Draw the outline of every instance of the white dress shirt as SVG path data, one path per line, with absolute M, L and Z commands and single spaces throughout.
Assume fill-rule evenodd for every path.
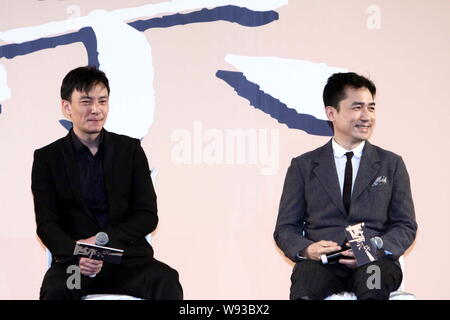
M 352 191 L 359 167 L 363 149 L 366 141 L 361 142 L 358 146 L 351 150 L 347 150 L 338 144 L 333 137 L 332 141 L 332 145 L 334 157 L 335 162 L 338 176 L 341 193 L 342 196 L 343 192 L 343 187 L 345 175 L 345 168 L 347 160 L 345 153 L 349 152 L 353 152 L 354 154 L 352 158 Z

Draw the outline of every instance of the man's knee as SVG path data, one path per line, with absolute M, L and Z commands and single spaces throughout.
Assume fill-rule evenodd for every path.
M 339 292 L 343 290 L 343 284 L 334 274 L 319 262 L 310 260 L 306 260 L 300 262 L 295 265 L 291 278 L 290 300 L 295 300 L 302 299 L 309 300 L 321 300 L 333 293 Z
M 81 290 L 76 288 L 69 288 L 66 282 L 66 278 L 55 280 L 50 282 L 48 281 L 43 283 L 40 290 L 40 300 L 80 300 L 82 295 Z
M 81 299 L 82 294 L 81 287 L 81 278 L 76 280 L 77 274 L 67 273 L 67 269 L 66 266 L 60 265 L 53 265 L 47 272 L 44 277 L 41 287 L 40 292 L 40 300 L 77 300 Z
M 401 269 L 392 261 L 387 259 L 383 259 L 364 266 L 357 271 L 353 280 L 353 287 L 358 299 L 368 299 L 387 300 L 391 292 L 397 290 L 401 283 L 403 275 Z
M 183 292 L 182 287 L 179 280 L 179 275 L 177 271 L 166 264 L 155 260 L 155 262 L 149 270 L 147 271 L 150 278 L 151 279 L 149 289 L 149 299 L 162 299 L 179 300 L 183 299 Z
M 177 284 L 179 281 L 179 276 L 178 272 L 174 269 L 167 265 L 163 264 L 163 268 L 162 266 L 160 270 L 159 277 L 160 281 L 162 281 L 168 284 Z

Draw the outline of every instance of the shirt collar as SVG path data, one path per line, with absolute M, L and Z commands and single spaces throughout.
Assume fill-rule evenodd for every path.
M 365 141 L 361 142 L 358 146 L 351 150 L 347 150 L 341 146 L 336 142 L 334 138 L 332 140 L 332 146 L 335 159 L 336 158 L 340 158 L 345 156 L 345 153 L 349 152 L 353 152 L 354 153 L 354 157 L 359 158 L 361 158 L 364 146 L 365 146 Z
M 70 131 L 70 133 L 74 148 L 77 153 L 81 152 L 81 151 L 86 149 L 89 150 L 80 140 L 76 134 L 74 132 L 73 127 Z M 100 134 L 98 150 L 102 150 L 103 146 L 104 138 L 104 130 L 103 128 Z

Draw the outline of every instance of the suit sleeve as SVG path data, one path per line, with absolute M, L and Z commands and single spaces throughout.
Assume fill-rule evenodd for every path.
M 299 252 L 314 242 L 303 236 L 304 222 L 306 209 L 305 192 L 305 183 L 297 160 L 293 158 L 287 172 L 280 202 L 278 216 L 274 236 L 276 243 L 288 258 L 295 262 L 301 260 L 298 255 Z
M 32 185 L 31 185 L 34 201 L 35 213 L 37 228 L 37 234 L 41 240 L 54 256 L 72 256 L 75 245 L 75 241 L 63 228 L 61 224 L 60 212 L 58 210 L 55 187 L 52 178 L 51 172 L 46 160 L 45 154 L 41 150 L 36 150 L 34 154 L 34 159 L 32 169 Z
M 389 219 L 387 232 L 382 236 L 384 249 L 392 252 L 394 259 L 398 259 L 411 245 L 415 239 L 417 228 L 417 224 L 415 218 L 415 211 L 411 192 L 409 176 L 405 165 L 401 157 L 398 157 L 397 166 L 394 175 L 392 194 L 391 200 L 389 205 L 388 214 Z
M 145 154 L 138 139 L 137 142 L 133 160 L 131 202 L 131 215 L 120 223 L 114 226 L 109 226 L 105 228 L 105 232 L 109 235 L 112 242 L 119 241 L 123 243 L 133 243 L 144 238 L 147 235 L 155 230 L 158 222 L 156 196 L 152 182 L 148 162 Z

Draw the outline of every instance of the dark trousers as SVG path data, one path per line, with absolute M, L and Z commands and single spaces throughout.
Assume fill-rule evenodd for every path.
M 355 293 L 357 298 L 361 300 L 369 299 L 384 300 L 389 299 L 390 293 L 398 289 L 401 283 L 403 275 L 400 267 L 392 260 L 384 258 L 365 265 L 355 269 L 351 269 L 339 263 L 335 264 L 324 265 L 318 261 L 306 260 L 298 262 L 295 266 L 291 278 L 291 283 L 290 300 L 302 299 L 321 300 L 333 294 L 345 291 Z M 379 273 L 379 282 L 372 281 Z M 376 266 L 380 269 L 376 269 L 369 266 Z M 378 270 L 381 272 L 376 272 L 373 270 Z
M 116 294 L 129 295 L 145 299 L 156 300 L 179 300 L 183 299 L 183 291 L 179 279 L 178 272 L 167 265 L 153 258 L 132 258 L 124 257 L 120 265 L 104 263 L 101 271 L 93 278 L 87 277 L 80 274 L 80 284 L 79 288 L 74 287 L 74 272 L 68 272 L 68 268 L 72 265 L 69 263 L 54 262 L 45 275 L 40 292 L 40 300 L 80 300 L 82 296 L 89 294 Z

